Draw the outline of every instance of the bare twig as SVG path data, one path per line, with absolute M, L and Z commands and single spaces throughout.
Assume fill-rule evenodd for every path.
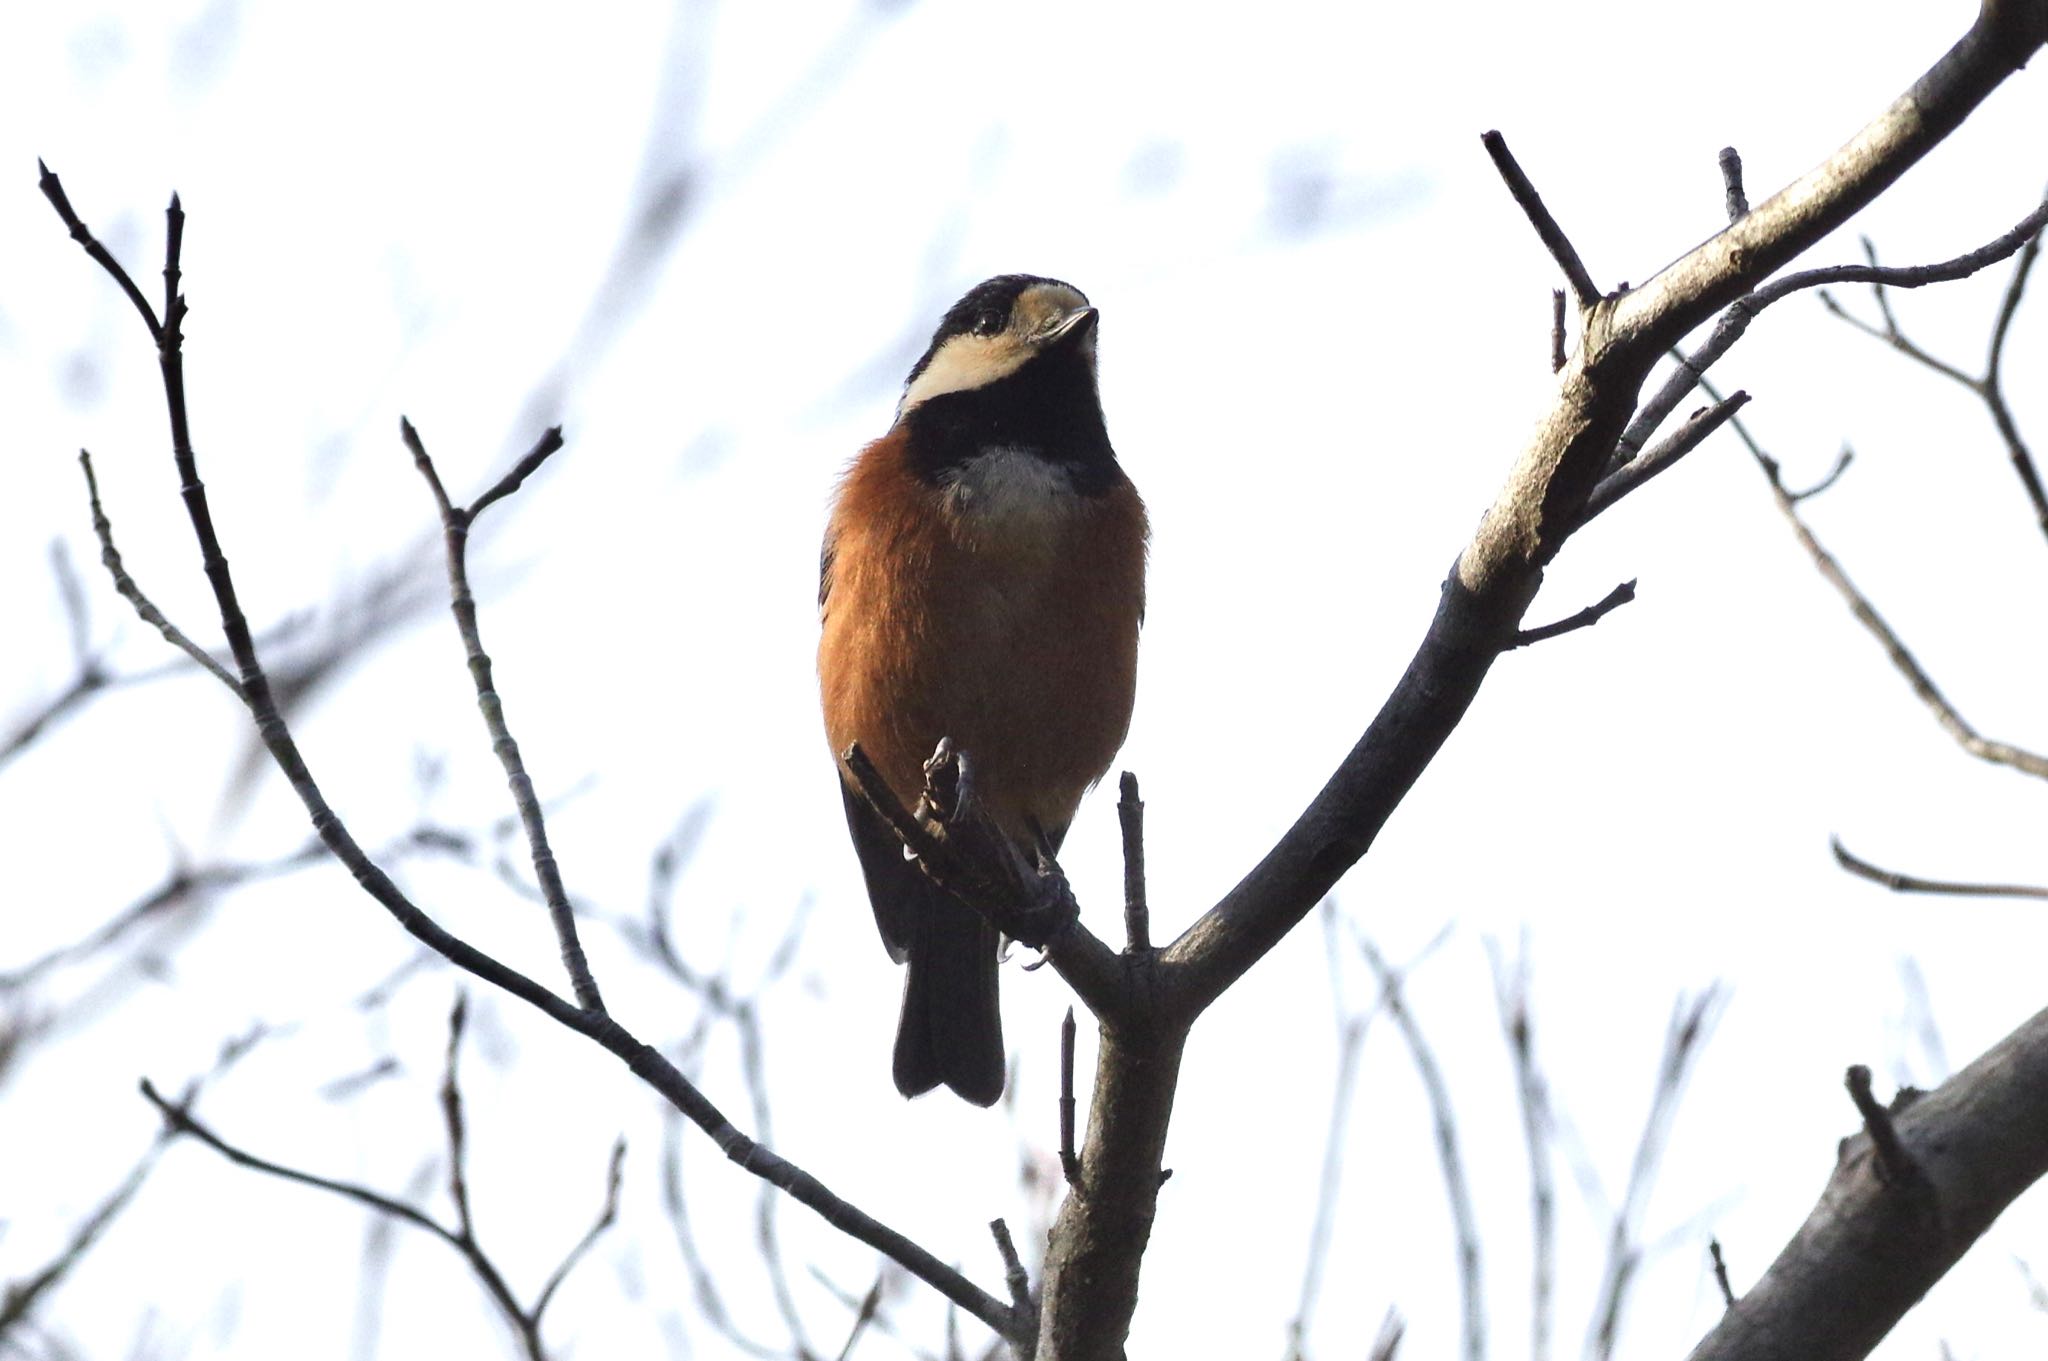
M 881 1300 L 886 1277 L 878 1274 L 877 1279 L 862 1299 L 846 1340 L 837 1356 L 837 1361 L 849 1361 L 861 1336 L 875 1319 Z
M 1387 998 L 1383 989 L 1374 1008 L 1346 1015 L 1337 956 L 1338 915 L 1334 902 L 1327 899 L 1320 912 L 1324 925 L 1326 955 L 1330 962 L 1333 997 L 1338 1007 L 1338 1045 L 1337 1062 L 1312 1225 L 1295 1315 L 1289 1325 L 1290 1361 L 1306 1356 L 1307 1335 L 1319 1298 L 1330 1245 L 1332 1241 L 1360 1055 L 1371 1021 Z
M 1828 490 L 1845 474 L 1855 460 L 1853 450 L 1845 445 L 1828 472 L 1812 485 L 1802 490 L 1785 492 L 1789 499 L 1796 503 L 1815 497 Z
M 520 1306 L 498 1268 L 466 1230 L 451 1230 L 412 1206 L 358 1184 L 333 1179 L 280 1164 L 245 1151 L 227 1141 L 192 1116 L 185 1101 L 174 1102 L 164 1098 L 147 1078 L 140 1083 L 141 1094 L 155 1106 L 169 1131 L 193 1137 L 240 1166 L 336 1194 L 392 1218 L 421 1228 L 450 1245 L 465 1259 L 480 1285 L 518 1336 L 528 1361 L 545 1361 L 536 1320 Z
M 888 1255 L 999 1333 L 1011 1326 L 1007 1305 L 982 1290 L 928 1251 L 850 1204 L 799 1168 L 743 1134 L 670 1061 L 603 1013 L 561 996 L 444 929 L 419 909 L 364 849 L 325 798 L 281 712 L 258 654 L 213 521 L 190 435 L 183 370 L 180 297 L 160 327 L 153 325 L 180 489 L 239 676 L 239 694 L 254 719 L 259 736 L 305 808 L 319 838 L 399 925 L 455 965 L 528 1003 L 562 1025 L 604 1047 L 710 1136 L 731 1160 L 805 1204 L 842 1231 Z M 168 233 L 166 277 L 175 274 L 180 236 Z M 63 197 L 52 176 L 45 191 L 56 205 Z M 109 272 L 124 282 L 127 275 L 114 263 Z
M 401 436 L 432 493 L 443 523 L 451 603 L 487 730 L 504 770 L 526 835 L 537 880 L 542 889 L 563 960 L 577 1000 L 585 1009 L 602 1013 L 604 1005 L 580 941 L 564 882 L 547 836 L 544 814 L 516 742 L 510 732 L 490 659 L 482 644 L 477 607 L 467 574 L 467 543 L 471 527 L 483 509 L 517 490 L 526 478 L 563 445 L 560 427 L 550 428 L 508 474 L 467 507 L 456 506 L 450 499 L 413 424 L 402 417 Z
M 1030 1287 L 1029 1275 L 1005 1220 L 999 1217 L 991 1222 L 990 1227 L 1004 1270 L 1005 1283 L 1009 1291 L 1013 1311 L 1020 1330 L 1028 1333 L 1033 1341 L 1033 1345 L 1020 1347 L 1020 1356 L 1030 1356 L 1035 1348 L 1035 1337 L 1037 1325 L 1037 1309 Z
M 1567 320 L 1566 297 L 1564 290 L 1552 290 L 1551 367 L 1553 373 L 1561 371 L 1568 360 L 1567 339 Z
M 1567 633 L 1592 626 L 1614 610 L 1635 599 L 1637 581 L 1632 579 L 1618 585 L 1599 601 L 1561 620 L 1536 628 L 1520 630 L 1508 646 L 1514 648 L 1529 646 Z
M 1386 1010 L 1403 1035 L 1430 1104 L 1438 1155 L 1457 1240 L 1458 1276 L 1463 1305 L 1461 1354 L 1469 1361 L 1479 1361 L 1486 1354 L 1486 1322 L 1479 1231 L 1457 1135 L 1451 1095 L 1436 1057 L 1403 995 L 1403 981 L 1364 933 L 1353 930 L 1356 943 L 1379 982 Z
M 1681 997 L 1675 1002 L 1644 1128 L 1638 1139 L 1623 1200 L 1610 1225 L 1607 1259 L 1587 1351 L 1590 1356 L 1604 1358 L 1613 1356 L 1626 1303 L 1642 1253 L 1639 1242 L 1640 1224 L 1649 1200 L 1689 1074 L 1717 1020 L 1726 993 L 1716 984 L 1690 1000 Z
M 664 1142 L 662 1162 L 661 1201 L 689 1276 L 696 1305 L 703 1318 L 719 1334 L 750 1357 L 780 1359 L 790 1356 L 791 1347 L 763 1342 L 742 1331 L 729 1310 L 692 1227 L 682 1175 L 683 1142 L 681 1136 L 682 1114 L 674 1111 L 664 1123 Z
M 1718 1237 L 1709 1240 L 1709 1250 L 1714 1276 L 1725 1307 L 1733 1307 L 1736 1301 L 1722 1247 Z
M 1397 1311 L 1390 1307 L 1385 1316 L 1368 1354 L 1367 1361 L 1394 1361 L 1405 1332 L 1405 1322 Z
M 1736 148 L 1729 146 L 1719 151 L 1718 162 L 1724 184 L 1724 208 L 1731 224 L 1740 221 L 1750 210 L 1743 182 L 1743 174 L 1741 158 Z
M 615 1141 L 608 1161 L 605 1195 L 598 1215 L 590 1227 L 556 1267 L 544 1284 L 532 1308 L 533 1317 L 538 1321 L 563 1281 L 604 1232 L 616 1222 L 618 1211 L 626 1142 L 621 1136 Z
M 458 987 L 449 1018 L 443 1082 L 440 1095 L 448 1150 L 448 1189 L 456 1211 L 459 1235 L 473 1239 L 474 1229 L 468 1192 L 466 1168 L 466 1127 L 458 1078 L 458 1055 L 467 1017 L 467 993 Z
M 93 529 L 101 547 L 101 560 L 119 594 L 128 601 L 142 619 L 238 696 L 242 697 L 241 685 L 222 664 L 169 621 L 141 590 L 127 571 L 113 540 L 111 523 L 103 508 L 89 451 L 80 449 L 79 460 L 86 482 Z
M 1910 288 L 1964 279 L 2021 250 L 2048 222 L 2048 199 L 2008 231 L 1980 247 L 1945 261 L 1917 267 L 1882 267 L 1868 264 L 1831 266 L 1788 274 L 1733 301 L 1722 313 L 1708 339 L 1686 354 L 1654 396 L 1643 404 L 1618 441 L 1616 462 L 1626 462 L 1685 400 L 1709 369 L 1732 348 L 1763 309 L 1797 292 L 1836 283 L 1863 282 Z
M 1794 497 L 1784 488 L 1778 464 L 1766 454 L 1739 421 L 1736 427 L 1767 478 L 1778 507 L 1823 578 L 1831 584 L 1866 630 L 1877 639 L 1895 668 L 1905 677 L 1917 697 L 1932 712 L 1938 724 L 1968 753 L 1991 764 L 2003 765 L 2040 778 L 2048 778 L 2048 757 L 1982 736 L 1959 714 L 1901 639 L 1820 542 L 1800 514 Z
M 9 1342 L 9 1333 L 28 1319 L 40 1301 L 68 1277 L 133 1200 L 154 1167 L 167 1140 L 159 1136 L 119 1184 L 72 1232 L 58 1253 L 34 1273 L 0 1287 L 0 1352 L 12 1353 L 17 1345 Z
M 1531 1330 L 1530 1361 L 1548 1361 L 1554 1329 L 1557 1255 L 1555 1176 L 1551 1155 L 1552 1122 L 1547 1084 L 1535 1054 L 1526 929 L 1511 972 L 1496 945 L 1489 941 L 1489 959 L 1493 975 L 1497 1007 L 1516 1077 L 1517 1097 L 1529 1170 L 1531 1228 Z
M 2025 885 L 1936 880 L 1883 869 L 1851 853 L 1838 838 L 1830 838 L 1830 846 L 1837 863 L 1846 871 L 1877 883 L 1896 892 L 1923 893 L 1948 896 L 2048 899 L 2048 887 Z
M 1859 1064 L 1846 1069 L 1845 1085 L 1863 1120 L 1875 1154 L 1878 1173 L 1888 1186 L 1928 1191 L 1926 1176 L 1901 1140 L 1893 1122 L 1893 1112 L 1875 1099 L 1871 1085 L 1871 1073 L 1867 1066 Z M 1902 1089 L 1899 1095 L 1901 1102 L 1909 1100 L 1913 1089 Z
M 1140 953 L 1151 949 L 1144 852 L 1144 805 L 1139 796 L 1138 781 L 1133 773 L 1126 771 L 1120 775 L 1118 812 L 1122 843 L 1124 871 L 1124 899 L 1127 951 Z
M 1059 1157 L 1064 1176 L 1069 1186 L 1079 1185 L 1082 1166 L 1076 1150 L 1076 1103 L 1074 1083 L 1075 1067 L 1076 1019 L 1071 1005 L 1066 1011 L 1060 1030 L 1060 1094 L 1058 1099 Z
M 153 338 L 161 342 L 164 328 L 154 309 L 125 269 L 87 228 L 73 208 L 57 177 L 39 157 L 38 162 L 39 188 L 51 204 L 71 236 L 117 284 L 142 317 Z
M 1567 279 L 1579 309 L 1583 312 L 1599 301 L 1602 295 L 1576 250 L 1541 199 L 1533 184 L 1515 159 L 1498 131 L 1491 130 L 1482 134 L 1482 141 L 1499 174 Z
M 1617 502 L 1672 466 L 1733 417 L 1750 399 L 1748 392 L 1738 391 L 1725 399 L 1716 396 L 1713 405 L 1695 410 L 1685 423 L 1645 452 L 1614 468 L 1597 484 L 1587 500 L 1583 520 L 1589 521 L 1608 510 Z
M 177 867 L 162 882 L 89 934 L 0 974 L 0 994 L 25 987 L 54 970 L 85 960 L 112 946 L 142 924 L 227 889 L 292 872 L 322 857 L 324 850 L 317 841 L 274 861 L 222 863 L 198 868 Z
M 1969 390 L 1984 403 L 2006 448 L 2009 460 L 2024 489 L 2039 527 L 2048 534 L 2048 495 L 2031 452 L 2019 430 L 2003 391 L 2002 364 L 2007 335 L 2033 266 L 2039 256 L 2043 229 L 2048 226 L 2048 201 L 1993 246 L 2003 248 L 2017 236 L 2024 241 L 1994 321 L 1984 373 L 1975 376 L 1933 355 L 1906 335 L 1891 306 L 1885 287 L 1900 285 L 1896 279 L 1883 277 L 1870 280 L 1882 323 L 1876 326 L 1851 314 L 1824 291 L 1821 297 L 1827 310 L 1859 331 L 1877 338 L 1927 368 Z M 1874 248 L 1866 238 L 1863 245 L 1874 271 L 1877 263 Z

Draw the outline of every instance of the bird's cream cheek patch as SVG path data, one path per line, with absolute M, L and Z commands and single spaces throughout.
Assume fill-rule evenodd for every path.
M 898 409 L 900 414 L 927 400 L 948 393 L 978 389 L 1008 376 L 1021 367 L 1031 352 L 1007 333 L 991 337 L 965 335 L 952 337 L 941 346 L 928 365 L 906 391 Z

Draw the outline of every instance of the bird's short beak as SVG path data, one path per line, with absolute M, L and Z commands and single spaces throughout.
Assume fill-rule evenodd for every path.
M 1049 347 L 1069 338 L 1077 340 L 1091 333 L 1099 317 L 1097 309 L 1091 306 L 1081 306 L 1065 314 L 1043 330 L 1037 338 L 1037 344 L 1042 347 Z

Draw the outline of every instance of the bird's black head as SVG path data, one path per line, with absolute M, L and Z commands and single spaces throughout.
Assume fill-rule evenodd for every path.
M 998 447 L 1026 451 L 1068 468 L 1086 490 L 1104 487 L 1119 477 L 1106 432 L 1096 385 L 1095 342 L 1097 312 L 1079 290 L 1059 280 L 1019 274 L 998 276 L 977 285 L 947 311 L 930 344 L 909 375 L 898 410 L 898 422 L 907 426 L 918 471 L 934 479 L 981 453 Z

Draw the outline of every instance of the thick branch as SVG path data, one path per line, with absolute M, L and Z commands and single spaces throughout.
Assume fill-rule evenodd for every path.
M 2043 1011 L 1939 1088 L 1885 1112 L 1891 1131 L 1925 1184 L 1923 1190 L 1888 1183 L 1879 1176 L 1873 1142 L 1863 1133 L 1849 1139 L 1815 1210 L 1757 1284 L 1733 1303 L 1718 1326 L 1692 1352 L 1692 1361 L 1753 1361 L 1762 1357 L 1841 1361 L 1863 1357 L 1960 1257 L 2012 1200 L 2048 1170 L 2048 1038 L 2048 1011 Z
M 1103 1175 L 1093 1134 L 1108 1109 L 1117 1111 L 1122 1135 L 1145 1148 L 1162 1148 L 1171 1108 L 1171 1084 L 1160 1077 L 1177 1066 L 1184 1026 L 1278 942 L 1369 848 L 1390 815 L 1462 718 L 1499 653 L 1513 640 L 1548 562 L 1580 523 L 1658 357 L 1716 311 L 1759 287 L 1766 278 L 1860 209 L 1920 158 L 2038 48 L 2048 33 L 2048 8 L 1990 0 L 1969 32 L 1911 90 L 1828 160 L 1633 292 L 1600 300 L 1583 312 L 1583 339 L 1558 379 L 1558 392 L 1446 584 L 1436 617 L 1391 696 L 1322 790 L 1261 862 L 1215 906 L 1156 956 L 1148 979 L 1158 998 L 1161 1070 L 1106 1037 L 1085 1156 L 1090 1182 Z M 1048 1361 L 1119 1356 L 1136 1300 L 1136 1262 L 1116 1255 L 1141 1248 L 1150 1226 L 1151 1198 L 1074 1195 L 1062 1207 L 1048 1277 L 1043 1354 Z

